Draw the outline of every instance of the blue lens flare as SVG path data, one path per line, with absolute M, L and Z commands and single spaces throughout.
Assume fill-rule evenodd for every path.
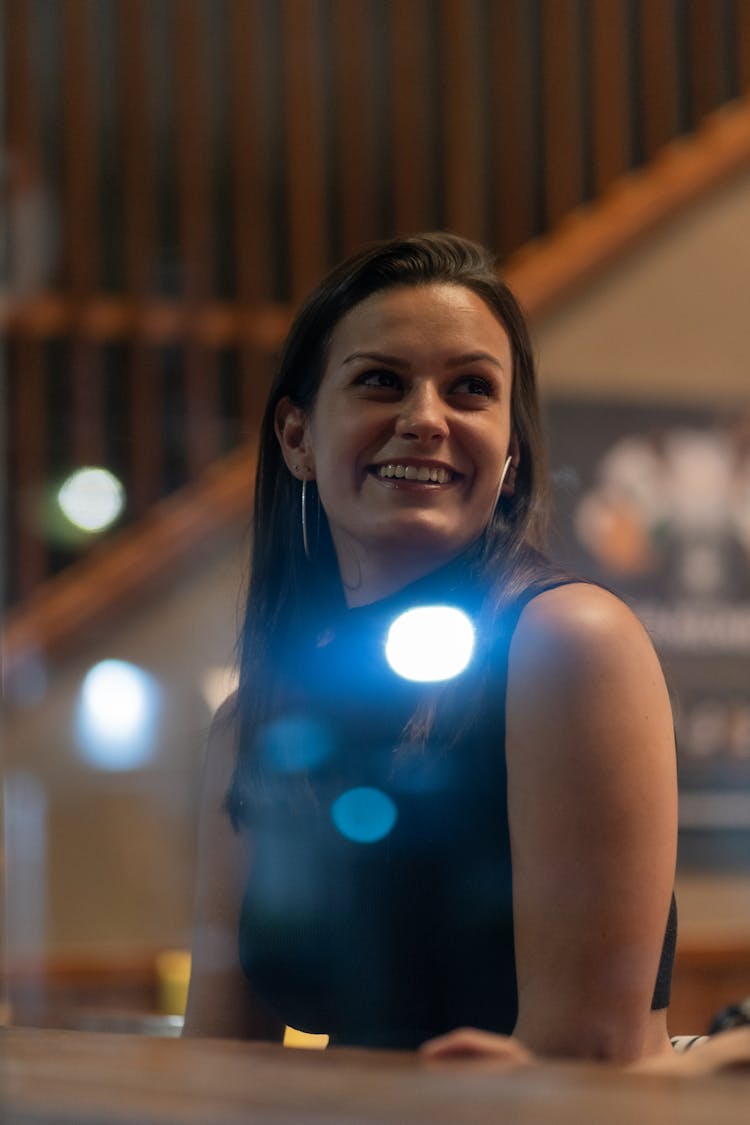
M 397 821 L 398 811 L 393 800 L 380 790 L 372 787 L 359 787 L 348 790 L 339 796 L 333 804 L 331 810 L 332 819 L 339 832 L 348 839 L 357 843 L 372 843 L 382 839 L 390 833 Z
M 466 614 L 458 608 L 442 605 L 416 607 L 403 613 L 393 622 L 389 630 L 385 647 L 386 658 L 394 671 L 406 680 L 422 682 L 439 682 L 455 677 L 465 670 L 472 657 L 475 639 L 474 626 Z

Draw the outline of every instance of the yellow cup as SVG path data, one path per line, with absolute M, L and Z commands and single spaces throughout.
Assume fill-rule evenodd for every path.
M 157 992 L 157 1005 L 160 1013 L 166 1015 L 184 1015 L 186 1006 L 190 973 L 191 959 L 189 951 L 172 949 L 163 951 L 156 956 Z

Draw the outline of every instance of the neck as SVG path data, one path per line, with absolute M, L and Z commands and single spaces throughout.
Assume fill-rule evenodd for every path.
M 387 558 L 379 559 L 369 554 L 364 558 L 353 551 L 337 551 L 339 569 L 347 607 L 354 608 L 369 604 L 389 596 L 427 575 L 439 569 L 457 557 L 458 552 L 427 554 L 423 552 L 389 552 Z

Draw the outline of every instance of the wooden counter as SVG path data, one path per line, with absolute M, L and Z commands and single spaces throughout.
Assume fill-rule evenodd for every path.
M 413 1054 L 338 1049 L 324 1052 L 291 1051 L 276 1046 L 213 1040 L 172 1040 L 113 1034 L 12 1028 L 0 1032 L 0 1120 L 5 1125 L 207 1125 L 324 1125 L 373 1125 L 418 1123 L 472 1125 L 662 1125 L 744 1120 L 750 1103 L 750 1075 L 747 1071 L 700 1079 L 628 1075 L 603 1065 L 567 1063 L 503 1072 L 475 1062 L 429 1065 Z

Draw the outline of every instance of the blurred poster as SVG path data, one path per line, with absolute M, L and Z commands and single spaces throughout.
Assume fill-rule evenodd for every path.
M 680 864 L 683 869 L 750 870 L 750 410 L 721 415 L 704 410 L 554 399 L 548 406 L 547 417 L 556 500 L 554 555 L 580 575 L 602 582 L 628 602 L 648 628 L 662 660 L 672 698 L 677 733 L 680 792 Z

